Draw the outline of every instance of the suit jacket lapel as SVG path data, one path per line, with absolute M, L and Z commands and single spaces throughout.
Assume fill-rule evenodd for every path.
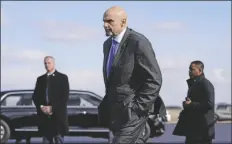
M 41 85 L 42 87 L 41 86 L 42 90 L 45 90 L 47 86 L 47 74 L 44 74 L 42 77 L 41 83 L 42 83 Z
M 107 83 L 107 78 L 108 80 L 107 75 L 106 69 L 107 65 L 107 64 L 109 53 L 111 46 L 112 42 L 111 39 L 113 38 L 110 37 L 107 41 L 105 45 L 104 46 L 104 50 L 105 54 L 103 62 L 103 74 L 105 83 Z
M 197 86 L 199 82 L 200 81 L 193 80 L 192 79 L 191 84 L 189 87 L 187 94 L 188 96 L 187 97 L 191 98 L 192 93 L 194 90 L 196 86 L 197 88 Z
M 111 71 L 110 72 L 108 80 L 107 78 L 107 82 L 108 84 L 111 80 L 113 75 L 114 69 L 114 68 L 117 64 L 119 60 L 127 45 L 128 40 L 127 42 L 127 40 L 130 33 L 130 29 L 127 28 L 127 29 L 120 43 L 117 51 L 115 55 L 113 63 L 111 67 Z
M 119 60 L 127 45 L 128 40 L 127 42 L 127 40 L 130 33 L 130 29 L 128 27 L 120 43 L 116 54 L 114 60 L 112 67 L 116 65 L 117 64 Z
M 130 33 L 130 29 L 128 27 L 120 43 L 116 54 L 112 65 L 111 67 L 111 71 L 109 75 L 109 78 L 107 78 L 107 74 L 106 71 L 107 64 L 109 53 L 112 43 L 112 38 L 110 37 L 107 42 L 105 46 L 106 48 L 104 49 L 106 49 L 105 53 L 106 55 L 104 59 L 103 65 L 104 77 L 105 83 L 108 83 L 111 76 L 112 76 L 113 68 L 118 62 L 120 57 L 125 49 L 127 45 L 127 40 Z
M 56 69 L 54 73 L 50 75 L 50 85 L 54 85 L 56 82 L 56 80 L 58 72 Z
M 51 86 L 54 81 L 54 78 L 55 80 L 57 73 L 58 75 L 58 71 L 56 69 L 55 72 L 49 76 L 49 81 L 50 79 L 49 86 Z M 45 78 L 46 84 L 47 85 L 48 76 L 49 75 L 45 74 Z
M 55 71 L 51 76 L 52 78 L 56 78 L 55 77 L 58 73 L 58 71 L 56 69 Z

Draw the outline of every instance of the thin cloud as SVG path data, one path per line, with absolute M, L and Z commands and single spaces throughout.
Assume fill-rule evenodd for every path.
M 89 38 L 95 38 L 100 35 L 100 30 L 97 28 L 89 26 L 87 26 L 83 24 L 79 24 L 75 22 L 69 21 L 46 21 L 42 23 L 42 37 L 49 41 L 64 42 L 77 42 L 81 40 L 89 40 Z
M 33 70 L 33 68 L 29 66 L 24 66 L 16 67 L 4 66 L 6 67 L 2 68 L 1 75 L 1 88 L 4 89 L 23 89 L 34 88 L 35 84 L 36 77 L 37 77 L 42 74 L 41 71 Z
M 39 60 L 43 59 L 46 55 L 44 52 L 37 50 L 22 50 L 24 51 L 20 51 L 18 57 L 18 58 L 25 59 L 35 60 Z
M 174 104 L 179 106 L 186 96 L 187 90 L 187 86 L 186 79 L 189 77 L 186 71 L 175 68 L 169 69 L 162 69 L 163 79 L 163 84 L 161 89 L 161 93 L 160 93 L 164 100 L 167 105 Z M 35 82 L 37 77 L 45 73 L 45 71 L 41 65 L 41 70 L 31 68 L 30 66 L 25 66 L 23 67 L 6 67 L 2 68 L 1 77 L 2 77 L 1 84 L 2 89 L 23 89 L 34 88 Z M 72 69 L 66 70 L 58 69 L 58 71 L 62 72 L 68 75 L 71 89 L 88 90 L 92 91 L 104 97 L 105 91 L 105 86 L 104 86 L 102 73 L 100 70 L 98 71 L 86 69 Z M 224 96 L 225 98 L 224 100 L 220 99 L 217 100 L 223 101 L 227 101 L 228 97 L 228 91 L 230 91 L 229 83 L 218 83 L 221 77 L 212 77 L 210 71 L 206 76 L 211 80 L 215 87 L 216 92 Z M 220 85 L 223 84 L 223 87 Z
M 214 68 L 213 73 L 216 79 L 221 80 L 219 81 L 224 81 L 225 79 L 225 77 L 223 75 L 224 69 L 215 69 Z
M 157 56 L 157 59 L 161 68 L 164 69 L 177 68 L 175 69 L 179 68 L 178 69 L 182 68 L 180 69 L 185 69 L 189 67 L 189 63 L 190 64 L 192 60 L 191 57 L 161 57 Z
M 42 52 L 34 50 L 35 51 L 25 51 L 20 52 L 21 57 L 16 57 L 16 54 L 20 54 L 18 53 L 14 53 L 11 58 L 14 58 L 14 61 L 18 61 L 23 58 L 23 64 L 15 66 L 11 64 L 12 65 L 3 65 L 1 73 L 1 89 L 23 89 L 34 88 L 36 79 L 39 76 L 45 73 L 45 71 L 42 65 L 38 65 L 38 59 L 41 63 L 41 60 L 44 56 Z M 186 80 L 188 77 L 188 70 L 189 62 L 183 58 L 170 58 L 168 59 L 160 57 L 156 59 L 158 59 L 161 69 L 163 77 L 163 84 L 161 90 L 161 95 L 167 105 L 180 105 L 186 95 L 187 91 L 187 87 Z M 71 89 L 76 89 L 89 90 L 94 92 L 102 96 L 105 94 L 105 89 L 102 72 L 101 70 L 81 69 L 76 68 L 70 69 L 62 69 L 58 68 L 58 71 L 62 72 L 68 75 Z M 228 94 L 230 94 L 230 72 L 220 68 L 212 70 L 206 70 L 206 77 L 214 84 L 217 94 L 221 94 L 225 96 L 223 101 L 227 101 L 228 97 Z M 3 50 L 6 51 L 6 49 Z
M 74 70 L 69 70 L 63 71 L 68 75 L 70 83 L 70 87 L 73 89 L 78 89 L 89 90 L 95 92 L 100 95 L 103 96 L 104 96 L 105 89 L 102 72 L 101 71 L 85 69 L 72 69 Z
M 226 69 L 219 68 L 217 68 L 213 70 L 211 74 L 212 79 L 216 80 L 215 81 L 215 82 L 220 83 L 231 83 L 231 74 L 230 76 L 231 72 L 224 70 Z
M 27 89 L 34 88 L 37 77 L 44 74 L 45 70 L 41 67 L 41 69 L 40 70 L 36 69 L 31 68 L 33 67 L 27 66 L 23 66 L 25 67 L 4 67 L 4 69 L 2 69 L 1 76 L 2 80 L 1 81 L 1 85 L 2 89 Z M 102 96 L 104 96 L 104 87 L 102 75 L 100 72 L 93 71 L 84 69 L 62 70 L 59 69 L 57 70 L 68 75 L 70 85 L 70 89 L 87 90 L 93 91 L 94 92 Z
M 153 28 L 157 29 L 155 30 L 159 30 L 172 31 L 181 30 L 187 27 L 181 22 L 177 21 L 157 21 L 153 23 Z
M 16 61 L 20 60 L 24 60 L 28 62 L 29 61 L 35 61 L 43 59 L 46 55 L 46 53 L 40 50 L 34 49 L 19 49 L 21 48 L 16 49 L 8 48 L 3 46 L 1 49 L 2 49 L 1 54 L 2 54 L 1 59 L 5 61 L 10 60 L 16 60 Z
M 3 13 L 3 8 L 1 8 L 1 27 L 6 25 L 7 21 L 6 20 L 6 16 L 4 12 Z
M 2 51 L 1 64 L 2 68 L 1 75 L 1 88 L 4 89 L 23 89 L 34 88 L 36 78 L 41 75 L 45 73 L 45 70 L 42 64 L 42 60 L 46 55 L 46 53 L 36 49 L 18 49 L 18 50 L 10 48 L 2 47 Z M 96 71 L 85 69 L 75 69 L 63 70 L 58 68 L 58 71 L 62 72 L 68 75 L 71 89 L 77 89 L 90 90 L 97 93 L 101 95 L 103 95 L 104 89 L 103 79 L 101 71 Z

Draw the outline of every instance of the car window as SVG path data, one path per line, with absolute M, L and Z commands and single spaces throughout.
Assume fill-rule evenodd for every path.
M 98 106 L 100 104 L 101 100 L 97 98 L 93 95 L 87 93 L 85 94 L 80 94 L 80 96 L 82 100 L 82 101 L 86 101 L 87 102 L 93 106 Z
M 21 104 L 21 96 L 14 95 L 16 96 L 9 96 L 4 99 L 1 103 L 1 106 L 15 106 L 19 105 L 20 102 Z
M 225 105 L 218 105 L 216 109 L 217 110 L 226 110 L 227 108 L 227 106 Z
M 228 106 L 228 111 L 231 112 L 231 108 L 232 106 Z
M 89 94 L 75 93 L 71 93 L 69 97 L 68 104 L 68 106 L 84 106 L 88 107 L 97 106 L 100 104 L 101 100 Z
M 79 95 L 75 94 L 70 94 L 69 99 L 67 105 L 70 106 L 80 106 L 80 102 L 81 102 Z
M 32 106 L 34 105 L 32 101 L 32 94 L 28 93 L 24 93 L 26 94 L 13 94 L 9 95 L 5 98 L 3 100 L 1 103 L 1 106 Z

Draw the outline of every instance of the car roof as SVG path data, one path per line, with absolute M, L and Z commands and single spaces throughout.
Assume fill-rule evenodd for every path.
M 5 90 L 1 91 L 1 93 L 0 97 L 7 93 L 16 92 L 26 92 L 24 91 L 28 92 L 31 92 L 32 91 L 33 93 L 34 89 L 14 89 L 12 90 Z M 70 92 L 81 92 L 90 93 L 96 96 L 97 98 L 101 99 L 104 98 L 99 95 L 93 92 L 86 90 L 78 90 L 70 89 Z

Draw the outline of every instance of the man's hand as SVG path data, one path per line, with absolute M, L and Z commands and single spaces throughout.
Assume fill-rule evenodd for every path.
M 46 112 L 48 115 L 52 115 L 53 114 L 52 111 L 52 106 L 46 106 Z
M 41 105 L 40 108 L 43 113 L 45 113 L 46 109 L 45 106 Z
M 190 104 L 191 102 L 192 101 L 188 98 L 186 98 L 185 104 Z
M 185 101 L 183 101 L 182 106 L 183 104 L 183 108 L 184 108 L 191 103 L 191 100 L 188 98 L 187 97 Z
M 52 107 L 50 106 L 45 106 L 41 105 L 41 107 L 40 107 L 42 112 L 45 114 L 50 115 L 54 114 L 52 112 Z

